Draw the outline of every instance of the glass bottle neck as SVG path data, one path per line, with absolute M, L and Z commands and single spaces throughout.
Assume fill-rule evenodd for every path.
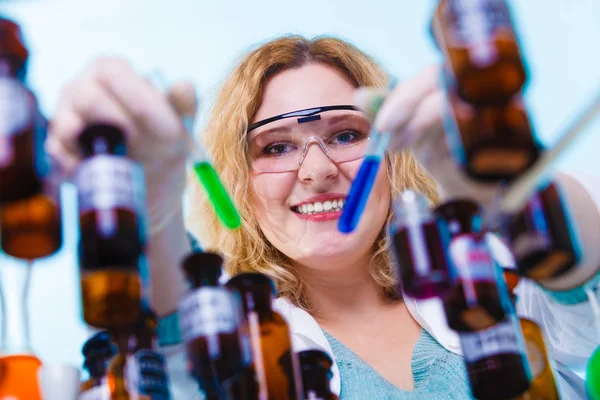
M 2 324 L 0 351 L 5 354 L 28 354 L 32 353 L 28 316 L 28 298 L 32 267 L 32 263 L 28 262 L 25 266 L 14 263 L 7 263 L 0 266 L 0 289 Z

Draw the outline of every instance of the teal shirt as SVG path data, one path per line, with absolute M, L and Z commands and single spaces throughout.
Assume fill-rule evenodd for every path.
M 411 366 L 414 379 L 414 389 L 410 391 L 404 391 L 392 384 L 384 378 L 356 354 L 332 336 L 324 332 L 331 346 L 339 369 L 341 384 L 340 400 L 395 400 L 399 399 L 422 400 L 440 400 L 444 399 L 453 400 L 473 399 L 470 390 L 462 357 L 450 352 L 441 346 L 429 333 L 422 329 L 419 339 L 414 348 L 411 361 Z

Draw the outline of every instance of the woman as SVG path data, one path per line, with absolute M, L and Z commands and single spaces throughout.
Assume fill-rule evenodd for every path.
M 439 306 L 404 301 L 397 292 L 384 231 L 390 216 L 390 199 L 405 188 L 426 194 L 432 202 L 439 202 L 438 187 L 444 199 L 466 194 L 488 205 L 493 189 L 468 182 L 452 164 L 442 134 L 441 114 L 444 97 L 438 83 L 438 68 L 429 68 L 395 88 L 386 100 L 375 122 L 376 129 L 394 132 L 393 151 L 380 170 L 360 224 L 354 233 L 345 236 L 337 231 L 338 214 L 361 161 L 360 151 L 334 154 L 333 143 L 358 143 L 371 127 L 365 115 L 346 106 L 321 112 L 303 121 L 286 118 L 268 123 L 269 119 L 290 112 L 326 106 L 356 105 L 368 110 L 374 91 L 358 87 L 385 87 L 387 78 L 381 69 L 363 53 L 343 41 L 330 38 L 309 39 L 286 37 L 267 43 L 246 56 L 226 81 L 216 103 L 204 137 L 215 164 L 227 183 L 244 219 L 243 228 L 230 232 L 220 227 L 197 185 L 192 194 L 192 215 L 186 224 L 205 241 L 228 256 L 228 272 L 258 271 L 273 277 L 281 294 L 276 306 L 289 320 L 296 349 L 319 346 L 336 358 L 332 388 L 345 399 L 408 398 L 471 398 L 456 337 L 444 324 Z M 131 153 L 146 167 L 152 238 L 149 253 L 152 271 L 153 305 L 161 317 L 172 313 L 185 286 L 177 265 L 181 256 L 188 251 L 180 199 L 184 185 L 185 132 L 177 114 L 166 98 L 119 59 L 99 59 L 63 92 L 46 147 L 71 170 L 79 160 L 75 144 L 76 135 L 86 123 L 100 120 L 120 124 L 127 132 Z M 561 329 L 548 333 L 557 363 L 581 367 L 573 360 L 590 356 L 599 339 L 587 331 L 575 339 L 575 328 L 593 322 L 587 303 L 567 309 L 550 302 L 545 294 L 531 285 L 523 286 L 520 293 L 527 314 L 547 326 L 561 319 Z M 593 181 L 561 174 L 578 221 L 587 254 L 584 263 L 600 264 L 600 251 L 592 244 L 600 239 L 600 195 L 592 199 Z M 195 388 L 184 377 L 184 355 L 180 344 L 163 347 L 169 359 L 174 398 L 188 399 Z M 182 83 L 171 90 L 169 98 L 173 103 L 194 97 L 190 86 Z M 278 156 L 299 148 L 293 162 L 279 162 Z M 573 382 L 565 389 L 565 399 L 578 385 Z M 407 152 L 399 151 L 412 148 L 421 165 Z

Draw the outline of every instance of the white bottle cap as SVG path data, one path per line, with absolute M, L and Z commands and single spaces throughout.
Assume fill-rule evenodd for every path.
M 61 364 L 48 365 L 44 364 L 38 369 L 38 381 L 43 400 L 77 400 L 80 388 L 80 370 L 73 366 Z

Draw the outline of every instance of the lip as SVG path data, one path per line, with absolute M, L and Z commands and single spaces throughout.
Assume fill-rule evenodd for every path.
M 332 211 L 330 212 L 324 212 L 316 214 L 305 214 L 295 213 L 300 219 L 305 220 L 317 222 L 322 222 L 334 220 L 339 219 L 343 211 Z
M 315 195 L 304 200 L 298 203 L 292 205 L 289 207 L 297 207 L 305 204 L 317 202 L 323 202 L 329 200 L 336 200 L 341 199 L 345 200 L 348 194 L 340 193 L 325 193 L 323 194 Z M 328 213 L 323 213 L 326 214 Z

